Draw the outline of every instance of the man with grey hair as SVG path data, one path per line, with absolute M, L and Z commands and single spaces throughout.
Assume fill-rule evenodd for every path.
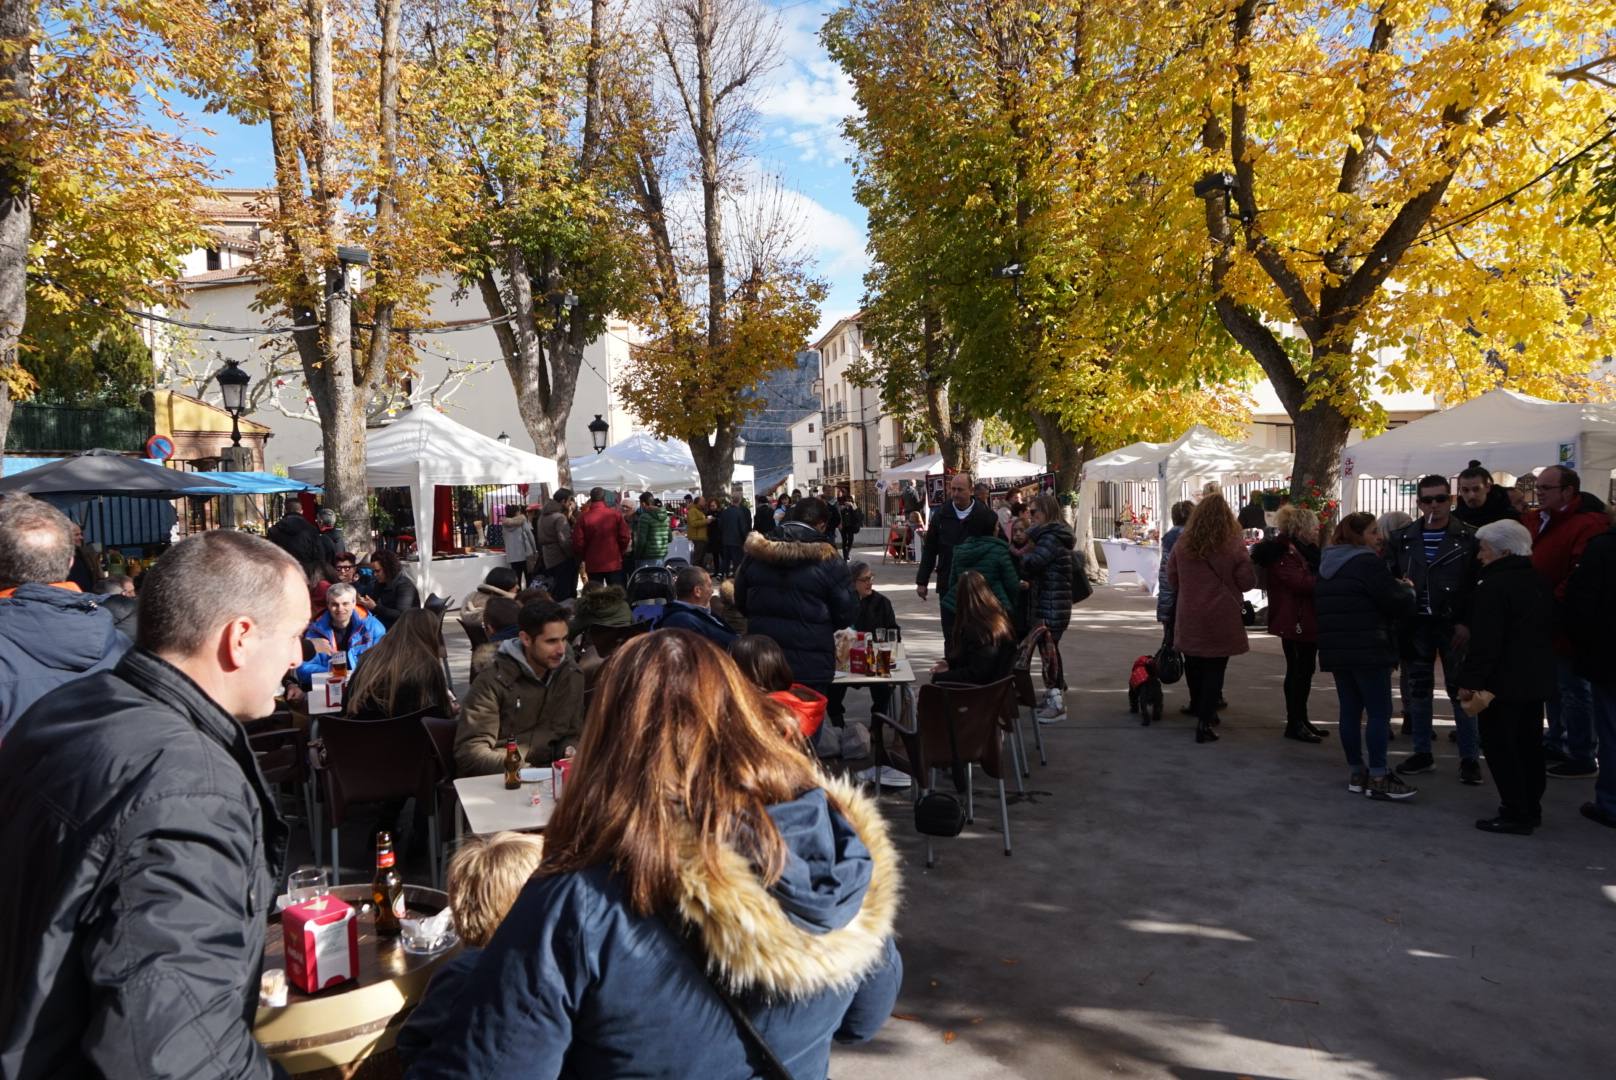
M 344 656 L 350 673 L 362 655 L 386 634 L 386 627 L 377 616 L 361 607 L 355 586 L 346 582 L 336 582 L 327 589 L 325 600 L 326 611 L 308 625 L 305 636 L 312 648 L 312 655 L 297 668 L 297 681 L 304 691 L 311 688 L 315 673 L 329 673 L 333 656 Z
M 710 576 L 701 567 L 687 566 L 680 569 L 675 576 L 674 587 L 675 599 L 667 605 L 655 624 L 654 629 L 679 629 L 688 630 L 709 639 L 721 648 L 727 649 L 737 636 L 725 622 L 713 614 L 710 607 L 714 590 Z
M 1554 607 L 1550 588 L 1532 564 L 1533 537 L 1523 525 L 1512 520 L 1498 520 L 1476 530 L 1477 559 L 1481 567 L 1469 607 L 1470 638 L 1457 678 L 1459 703 L 1469 711 L 1485 703 L 1478 716 L 1481 746 L 1501 799 L 1496 816 L 1476 821 L 1476 828 L 1489 833 L 1528 835 L 1541 821 L 1541 800 L 1546 785 L 1542 733 L 1545 702 L 1556 690 L 1555 656 L 1552 643 Z
M 74 557 L 74 527 L 67 517 L 47 503 L 21 494 L 0 498 L 0 740 L 27 708 L 49 691 L 66 682 L 115 665 L 129 646 L 128 638 L 117 630 L 113 616 L 95 597 L 85 595 L 67 576 Z
M 262 538 L 216 530 L 182 542 L 161 557 L 144 578 L 137 643 L 116 666 L 59 688 L 21 717 L 0 747 L 0 865 L 12 868 L 0 881 L 0 1072 L 12 1080 L 60 1076 L 271 1077 L 275 1069 L 253 1035 L 266 930 L 284 860 L 287 831 L 239 721 L 268 715 L 284 675 L 302 657 L 298 639 L 307 615 L 307 584 L 294 559 Z

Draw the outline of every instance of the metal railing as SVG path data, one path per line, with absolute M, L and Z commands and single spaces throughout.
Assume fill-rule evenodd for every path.
M 823 420 L 824 426 L 828 429 L 833 426 L 849 422 L 849 412 L 845 404 L 834 404 L 826 408 Z

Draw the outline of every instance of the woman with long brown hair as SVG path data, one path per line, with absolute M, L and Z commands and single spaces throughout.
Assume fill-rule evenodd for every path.
M 360 658 L 344 695 L 344 714 L 357 719 L 386 719 L 426 710 L 432 715 L 448 717 L 457 709 L 444 666 L 440 613 L 420 608 L 403 612 L 396 624 Z
M 932 673 L 941 681 L 982 685 L 1010 676 L 1014 660 L 1016 641 L 1010 619 L 983 575 L 973 570 L 958 576 L 955 591 L 955 615 L 951 633 L 945 644 L 945 658 L 933 666 Z
M 872 1038 L 894 1004 L 902 972 L 892 933 L 899 889 L 897 856 L 875 803 L 848 783 L 828 777 L 784 738 L 761 693 L 714 644 L 683 630 L 642 635 L 618 649 L 603 669 L 568 785 L 547 828 L 545 860 L 468 978 L 452 1024 L 453 1033 L 417 1064 L 422 1075 L 554 1077 L 660 1075 L 740 1080 L 758 1075 L 765 1048 L 796 1078 L 825 1077 L 831 1041 Z M 749 1023 L 740 1027 L 720 994 L 728 995 Z
M 1174 644 L 1185 655 L 1185 676 L 1197 722 L 1196 743 L 1217 741 L 1215 726 L 1229 657 L 1250 651 L 1242 614 L 1244 592 L 1255 587 L 1255 574 L 1238 521 L 1221 494 L 1206 494 L 1192 512 L 1168 559 L 1168 583 L 1175 596 L 1170 625 Z

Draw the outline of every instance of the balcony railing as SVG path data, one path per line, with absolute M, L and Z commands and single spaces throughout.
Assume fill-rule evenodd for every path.
M 824 474 L 827 479 L 847 476 L 849 472 L 850 460 L 847 456 L 826 458 Z
M 845 424 L 850 420 L 846 404 L 836 404 L 826 407 L 823 423 L 827 429 L 840 424 Z

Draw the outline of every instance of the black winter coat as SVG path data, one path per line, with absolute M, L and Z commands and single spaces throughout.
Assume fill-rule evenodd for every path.
M 1449 622 L 1465 623 L 1476 576 L 1478 546 L 1473 529 L 1455 517 L 1450 517 L 1436 557 L 1428 564 L 1425 555 L 1422 520 L 1418 520 L 1390 534 L 1386 542 L 1386 562 L 1393 577 L 1407 577 L 1415 584 L 1415 614 L 1428 614 Z M 1429 608 L 1424 607 L 1424 597 L 1429 591 Z
M 766 502 L 760 502 L 754 511 L 752 529 L 756 532 L 766 536 L 772 533 L 775 528 L 774 508 Z
M 954 641 L 945 649 L 946 671 L 934 680 L 939 683 L 954 683 L 974 685 L 986 685 L 1008 677 L 1012 674 L 1016 653 L 1016 641 L 1007 637 L 991 645 L 966 641 L 963 635 L 956 633 Z
M 1509 500 L 1507 489 L 1496 485 L 1490 489 L 1481 508 L 1473 510 L 1461 499 L 1456 500 L 1452 515 L 1474 530 L 1498 520 L 1517 520 L 1518 516 L 1513 509 Z
M 243 729 L 181 672 L 149 653 L 132 649 L 115 668 L 59 688 L 22 718 L 0 746 L 0 863 L 9 869 L 0 876 L 0 1075 L 15 1080 L 50 1076 L 269 1077 L 272 1064 L 252 1035 L 267 922 L 284 859 L 287 830 L 264 783 Z
M 929 584 L 935 568 L 938 592 L 946 591 L 951 579 L 953 549 L 962 541 L 973 536 L 992 536 L 998 528 L 998 517 L 986 506 L 975 500 L 963 521 L 959 518 L 951 501 L 947 501 L 932 510 L 924 540 L 916 581 L 917 586 Z
M 1020 575 L 1032 583 L 1031 617 L 1055 633 L 1063 631 L 1070 622 L 1072 603 L 1072 560 L 1074 556 L 1075 538 L 1071 529 L 1062 521 L 1042 523 L 1028 532 L 1031 548 L 1020 558 Z
M 746 540 L 743 559 L 735 577 L 735 604 L 747 618 L 749 632 L 771 637 L 782 649 L 797 681 L 811 686 L 831 683 L 835 673 L 834 631 L 851 626 L 859 608 L 847 566 L 836 547 L 813 526 L 790 521 L 771 537 L 753 533 Z
M 1325 672 L 1351 668 L 1391 668 L 1399 661 L 1393 622 L 1411 612 L 1415 603 L 1413 591 L 1394 579 L 1384 563 L 1371 548 L 1334 544 L 1324 549 L 1315 594 L 1320 666 Z
M 878 629 L 895 629 L 899 627 L 891 600 L 879 592 L 872 590 L 869 596 L 860 598 L 853 626 L 857 630 L 868 632 Z
M 724 547 L 739 547 L 744 543 L 751 523 L 751 519 L 745 508 L 737 504 L 726 507 L 718 514 L 718 543 Z
M 1463 689 L 1492 691 L 1498 698 L 1509 701 L 1543 702 L 1555 693 L 1557 685 L 1552 640 L 1553 601 L 1550 587 L 1535 570 L 1529 556 L 1505 556 L 1481 568 L 1469 622 L 1470 638 L 1456 683 Z
M 383 584 L 373 584 L 369 595 L 371 611 L 390 630 L 404 611 L 421 607 L 421 603 L 416 585 L 402 574 Z
M 1572 643 L 1575 668 L 1578 674 L 1601 684 L 1616 683 L 1616 583 L 1616 529 L 1595 537 L 1589 541 L 1580 561 L 1569 577 L 1560 614 L 1562 627 Z

